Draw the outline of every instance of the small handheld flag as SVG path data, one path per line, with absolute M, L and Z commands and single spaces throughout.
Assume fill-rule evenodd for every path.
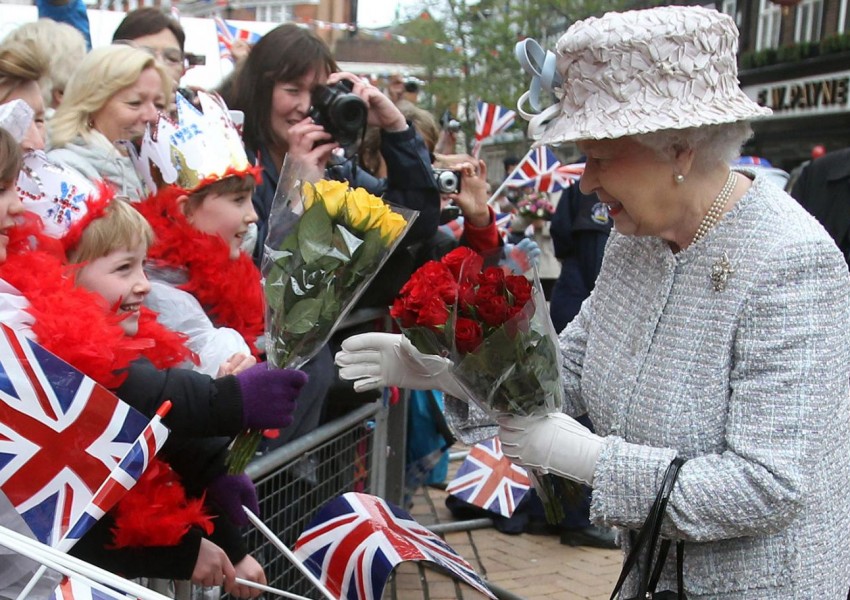
M 500 440 L 496 437 L 474 445 L 446 489 L 449 494 L 476 506 L 509 518 L 532 485 L 525 469 L 514 464 L 503 455 Z

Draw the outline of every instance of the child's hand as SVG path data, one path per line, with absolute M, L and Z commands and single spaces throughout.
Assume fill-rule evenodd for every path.
M 223 550 L 214 543 L 203 537 L 200 544 L 198 556 L 191 578 L 192 583 L 208 587 L 216 587 L 229 582 L 233 584 L 236 574 L 234 567 Z
M 264 585 L 268 583 L 262 567 L 252 556 L 247 555 L 235 565 L 236 577 Z M 262 593 L 260 590 L 243 585 L 235 584 L 231 586 L 225 585 L 225 591 L 234 596 L 241 598 L 256 598 Z
M 214 479 L 207 488 L 208 496 L 225 514 L 233 523 L 239 526 L 249 526 L 250 522 L 243 509 L 243 505 L 256 515 L 261 515 L 255 487 L 252 481 L 246 474 L 235 475 L 223 474 Z
M 216 378 L 228 375 L 235 375 L 255 365 L 257 362 L 256 358 L 250 355 L 242 353 L 237 353 L 233 355 L 219 367 Z

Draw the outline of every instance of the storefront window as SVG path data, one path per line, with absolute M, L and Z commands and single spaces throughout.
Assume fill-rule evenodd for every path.
M 797 7 L 796 13 L 795 34 L 795 42 L 799 43 L 802 42 L 817 41 L 820 39 L 823 3 L 822 0 L 803 0 Z
M 779 46 L 781 19 L 781 8 L 768 0 L 760 0 L 760 5 L 757 37 L 756 50 L 775 48 Z
M 740 26 L 739 17 L 736 13 L 737 0 L 722 0 L 721 7 L 721 12 L 730 16 L 734 19 L 737 25 Z

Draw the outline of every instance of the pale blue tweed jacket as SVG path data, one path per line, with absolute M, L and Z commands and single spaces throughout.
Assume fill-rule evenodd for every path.
M 688 599 L 845 599 L 850 585 L 850 306 L 850 278 L 844 260 L 825 230 L 792 199 L 767 181 L 756 179 L 751 189 L 702 241 L 675 255 L 662 239 L 612 234 L 595 291 L 560 337 L 568 414 L 587 413 L 606 442 L 595 472 L 591 519 L 606 525 L 637 529 L 646 515 L 670 460 L 677 454 L 687 459 L 672 495 L 663 535 L 685 541 L 684 578 Z M 723 291 L 715 291 L 709 274 L 725 253 L 733 270 Z M 670 556 L 661 589 L 675 589 L 675 556 Z

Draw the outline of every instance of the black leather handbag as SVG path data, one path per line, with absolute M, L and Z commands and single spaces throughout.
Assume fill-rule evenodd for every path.
M 671 543 L 669 539 L 662 539 L 659 546 L 660 529 L 672 489 L 684 459 L 676 458 L 671 463 L 666 472 L 659 491 L 647 517 L 636 536 L 633 536 L 633 543 L 611 596 L 610 600 L 616 599 L 626 579 L 635 567 L 642 552 L 646 547 L 650 557 L 640 575 L 638 594 L 626 600 L 686 600 L 683 584 L 683 563 L 684 541 L 677 541 L 677 592 L 663 592 L 656 594 L 655 590 L 663 569 Z

